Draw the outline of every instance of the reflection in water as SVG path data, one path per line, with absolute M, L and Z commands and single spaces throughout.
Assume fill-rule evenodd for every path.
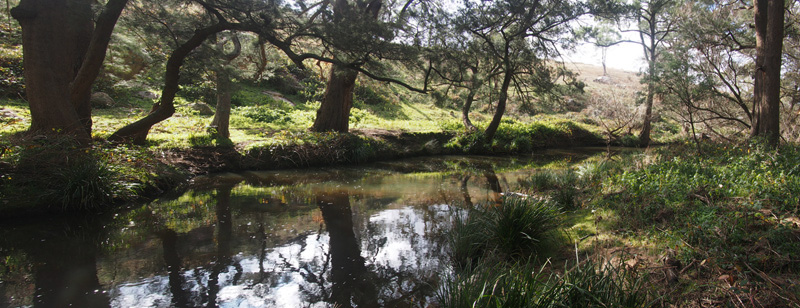
M 497 201 L 500 193 L 530 171 L 514 171 L 530 161 L 511 158 L 475 158 L 455 157 L 379 164 L 371 168 L 342 168 L 299 171 L 249 172 L 243 175 L 224 175 L 197 181 L 210 183 L 210 188 L 193 190 L 180 197 L 162 200 L 116 213 L 114 217 L 89 223 L 81 221 L 62 229 L 46 224 L 33 224 L 21 229 L 0 228 L 0 269 L 1 306 L 78 307 L 424 307 L 435 305 L 431 299 L 442 273 L 448 271 L 446 237 L 454 215 L 464 206 Z
M 88 240 L 63 238 L 49 239 L 56 242 L 57 250 L 49 251 L 42 251 L 46 256 L 34 255 L 35 260 L 43 260 L 35 263 L 35 283 L 36 289 L 34 307 L 108 307 L 108 299 L 103 292 L 97 276 L 95 244 Z M 61 257 L 52 259 L 52 253 Z
M 358 307 L 373 307 L 377 306 L 376 294 L 366 277 L 367 271 L 365 260 L 361 255 L 360 246 L 353 230 L 352 212 L 350 202 L 350 195 L 346 192 L 326 192 L 316 195 L 316 202 L 321 211 L 329 237 L 329 252 L 331 263 L 331 277 L 332 286 L 330 298 L 332 303 L 339 307 L 353 307 L 352 302 Z
M 174 307 L 189 307 L 188 298 L 183 289 L 184 281 L 182 274 L 182 268 L 180 256 L 178 254 L 177 249 L 178 235 L 174 230 L 166 229 L 158 233 L 159 238 L 161 239 L 163 252 L 163 258 L 166 265 L 168 274 L 169 290 L 171 294 L 171 302 Z

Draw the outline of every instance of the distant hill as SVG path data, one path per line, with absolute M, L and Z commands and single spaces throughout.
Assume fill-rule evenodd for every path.
M 609 68 L 607 70 L 608 75 L 600 80 L 597 79 L 604 76 L 602 66 L 579 63 L 566 63 L 567 68 L 579 73 L 578 79 L 586 83 L 588 91 L 605 88 L 611 86 L 622 88 L 628 88 L 637 91 L 641 89 L 640 76 L 637 76 L 637 72 L 633 72 Z

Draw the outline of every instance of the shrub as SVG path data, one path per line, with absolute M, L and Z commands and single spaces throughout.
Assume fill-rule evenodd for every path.
M 265 106 L 248 106 L 244 107 L 237 107 L 235 112 L 239 113 L 243 116 L 259 122 L 267 123 L 284 124 L 291 121 L 291 118 L 286 111 L 281 110 L 272 108 Z
M 490 153 L 495 154 L 528 153 L 536 149 L 552 147 L 579 145 L 596 145 L 603 144 L 602 138 L 575 122 L 563 120 L 547 120 L 528 123 L 523 123 L 515 120 L 505 119 L 498 128 L 491 145 L 486 144 L 484 132 L 485 123 L 478 124 L 478 130 L 473 132 L 463 132 L 452 139 L 446 146 L 451 151 L 473 154 L 479 154 Z
M 12 98 L 17 98 L 24 97 L 25 91 L 25 86 L 23 66 L 22 51 L 19 47 L 11 49 L 3 48 L 0 45 L 0 96 Z

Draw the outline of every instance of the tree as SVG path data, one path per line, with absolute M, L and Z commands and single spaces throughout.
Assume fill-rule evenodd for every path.
M 246 31 L 260 33 L 268 32 L 272 21 L 272 8 L 267 4 L 250 3 L 250 6 L 245 6 L 240 3 L 219 1 L 211 2 L 196 0 L 198 10 L 205 12 L 208 19 L 213 20 L 213 24 L 205 26 L 195 30 L 192 35 L 171 52 L 166 64 L 166 70 L 164 76 L 164 85 L 159 101 L 152 108 L 149 114 L 138 120 L 119 129 L 109 137 L 109 141 L 139 144 L 145 143 L 150 130 L 154 125 L 171 117 L 175 111 L 174 100 L 179 88 L 181 68 L 189 55 L 209 38 L 225 31 Z
M 645 81 L 647 84 L 647 91 L 645 99 L 645 112 L 643 122 L 643 126 L 639 136 L 639 141 L 642 146 L 648 146 L 651 140 L 651 130 L 652 114 L 654 98 L 656 94 L 659 75 L 658 63 L 662 45 L 669 35 L 675 31 L 673 19 L 669 18 L 669 13 L 674 5 L 673 0 L 647 0 L 636 4 L 639 8 L 636 10 L 635 17 L 638 24 L 638 29 L 628 31 L 633 31 L 638 33 L 640 38 L 639 44 L 642 46 L 648 66 Z
M 213 134 L 225 138 L 230 138 L 229 125 L 231 106 L 232 84 L 229 64 L 241 54 L 241 43 L 236 33 L 232 33 L 231 38 L 234 48 L 230 53 L 226 54 L 224 48 L 225 44 L 225 40 L 219 40 L 217 50 L 222 55 L 223 63 L 215 68 L 217 89 L 217 103 L 214 118 L 209 126 L 214 130 Z
M 764 138 L 770 146 L 777 147 L 780 140 L 780 99 L 782 48 L 784 36 L 784 21 L 785 1 L 771 0 L 755 0 L 756 59 L 755 64 L 754 100 L 753 107 L 754 114 L 751 132 L 751 138 Z
M 500 67 L 496 61 L 490 61 L 482 48 L 481 42 L 476 40 L 474 36 L 464 35 L 450 31 L 441 31 L 439 41 L 439 47 L 428 52 L 433 55 L 434 62 L 431 66 L 436 75 L 449 89 L 451 86 L 466 89 L 464 102 L 461 107 L 462 115 L 462 121 L 467 132 L 477 130 L 469 117 L 469 113 L 477 95 L 489 79 L 494 78 L 500 71 Z M 446 34 L 453 34 L 459 37 L 451 37 Z
M 426 92 L 423 90 L 415 89 L 396 79 L 382 78 L 368 73 L 363 68 L 377 59 L 386 58 L 402 59 L 408 57 L 408 50 L 401 44 L 392 43 L 396 30 L 406 16 L 407 10 L 414 0 L 407 1 L 398 14 L 398 21 L 394 23 L 382 22 L 379 18 L 384 4 L 382 0 L 358 1 L 351 3 L 346 0 L 335 0 L 332 10 L 332 17 L 326 22 L 316 25 L 323 28 L 317 37 L 322 40 L 327 52 L 334 54 L 333 59 L 326 59 L 331 65 L 325 91 L 313 125 L 310 129 L 317 132 L 328 131 L 349 132 L 349 119 L 356 79 L 360 71 L 366 73 L 370 78 L 397 83 L 419 92 Z M 321 61 L 323 57 L 314 57 Z
M 590 12 L 591 7 L 588 3 L 567 1 L 529 1 L 515 0 L 510 1 L 478 2 L 464 1 L 461 14 L 462 18 L 457 27 L 459 33 L 467 33 L 478 40 L 490 59 L 498 65 L 500 84 L 496 108 L 492 119 L 485 131 L 486 140 L 490 143 L 495 135 L 504 114 L 509 96 L 509 89 L 513 88 L 518 95 L 523 96 L 527 95 L 527 89 L 534 88 L 537 93 L 551 89 L 554 84 L 554 77 L 559 70 L 552 70 L 545 62 L 558 55 L 558 43 L 564 43 L 562 36 L 570 31 L 569 23 Z
M 727 139 L 730 131 L 740 132 L 744 130 L 750 131 L 752 122 L 751 95 L 753 86 L 751 73 L 753 65 L 753 48 L 755 44 L 753 32 L 748 26 L 751 15 L 737 3 L 711 3 L 688 3 L 679 7 L 673 11 L 673 18 L 676 25 L 674 34 L 669 38 L 661 58 L 659 83 L 662 87 L 666 105 L 675 102 L 679 103 L 678 116 L 694 128 L 695 124 L 703 124 L 705 131 Z
M 90 1 L 72 0 L 23 0 L 11 12 L 13 17 L 20 22 L 23 33 L 23 51 L 27 99 L 29 103 L 32 117 L 30 132 L 37 134 L 67 134 L 84 143 L 88 143 L 91 138 L 91 107 L 89 103 L 91 88 L 101 69 L 112 32 L 121 13 L 128 1 L 124 0 L 109 0 L 95 22 Z

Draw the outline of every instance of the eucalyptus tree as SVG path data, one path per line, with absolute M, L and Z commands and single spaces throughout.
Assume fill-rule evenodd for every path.
M 487 142 L 491 142 L 499 126 L 506 109 L 511 88 L 521 96 L 526 96 L 531 87 L 537 92 L 543 92 L 553 87 L 555 77 L 559 70 L 551 67 L 548 61 L 559 56 L 559 47 L 570 43 L 563 38 L 572 33 L 571 23 L 584 15 L 594 12 L 606 11 L 607 7 L 603 8 L 591 2 L 534 0 L 508 0 L 504 1 L 464 1 L 459 13 L 460 17 L 456 28 L 458 32 L 474 37 L 486 53 L 487 59 L 497 64 L 499 73 L 497 77 L 500 81 L 497 104 L 493 118 L 484 132 Z
M 24 72 L 26 83 L 26 94 L 31 113 L 31 125 L 29 131 L 36 134 L 68 134 L 85 143 L 91 141 L 91 108 L 89 101 L 92 86 L 100 71 L 113 30 L 120 15 L 128 0 L 109 0 L 96 17 L 93 12 L 90 1 L 72 0 L 23 0 L 11 10 L 11 14 L 22 26 L 23 44 Z

